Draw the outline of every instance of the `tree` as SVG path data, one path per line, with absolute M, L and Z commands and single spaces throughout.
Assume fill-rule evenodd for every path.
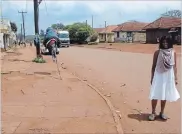
M 11 28 L 11 29 L 13 32 L 17 32 L 18 28 L 17 30 L 17 26 L 16 23 L 12 22 L 10 22 Z
M 84 24 L 86 23 L 81 23 L 77 22 L 79 23 L 75 23 L 71 25 L 67 25 L 64 29 L 64 30 L 68 30 L 70 35 L 70 40 L 75 43 L 84 43 L 86 40 L 93 32 L 92 28 L 88 25 Z
M 169 11 L 168 11 L 162 14 L 161 16 L 166 17 L 176 17 L 181 18 L 181 11 L 179 10 L 171 10 Z
M 64 29 L 65 26 L 61 23 L 56 23 L 58 24 L 52 24 L 51 28 L 52 27 L 54 29 Z
M 40 32 L 40 39 L 43 40 L 45 34 L 44 30 L 41 29 Z

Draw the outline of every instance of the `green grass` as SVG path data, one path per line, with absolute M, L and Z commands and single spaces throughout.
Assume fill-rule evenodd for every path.
M 39 63 L 46 63 L 46 61 L 42 58 L 34 58 L 36 59 L 32 60 L 32 62 Z

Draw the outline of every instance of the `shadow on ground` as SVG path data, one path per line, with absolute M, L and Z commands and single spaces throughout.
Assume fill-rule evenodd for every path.
M 132 119 L 138 120 L 140 122 L 145 121 L 149 121 L 148 118 L 150 114 L 148 113 L 142 113 L 140 114 L 128 114 L 128 117 Z M 156 121 L 166 122 L 165 121 L 160 119 L 158 115 L 156 118 Z
M 8 61 L 15 62 L 15 61 L 28 62 L 33 62 L 28 60 L 15 59 L 8 59 Z

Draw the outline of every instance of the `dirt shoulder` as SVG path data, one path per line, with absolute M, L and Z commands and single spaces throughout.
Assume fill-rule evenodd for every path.
M 79 47 L 93 48 L 98 49 L 112 50 L 124 52 L 142 53 L 149 54 L 153 54 L 155 50 L 159 49 L 158 48 L 158 44 L 148 44 L 132 43 L 101 43 L 97 45 L 80 45 L 82 46 L 76 45 Z M 181 46 L 175 45 L 174 48 L 178 55 L 181 55 Z
M 2 87 L 1 91 L 2 95 L 2 133 L 117 133 L 116 129 L 116 125 L 113 118 L 112 114 L 110 110 L 103 99 L 92 89 L 83 83 L 74 76 L 68 73 L 64 67 L 61 67 L 61 62 L 58 63 L 60 68 L 62 80 L 60 80 L 57 71 L 55 62 L 53 64 L 51 57 L 45 57 L 47 63 L 43 64 L 38 64 L 31 62 L 35 55 L 34 48 L 26 47 L 28 48 L 21 48 L 16 51 L 12 51 L 7 53 L 1 61 L 2 68 L 1 72 L 2 82 Z

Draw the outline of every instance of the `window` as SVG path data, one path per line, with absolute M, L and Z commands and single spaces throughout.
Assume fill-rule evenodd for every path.
M 127 37 L 131 37 L 132 36 L 132 32 L 127 32 Z
M 119 32 L 117 32 L 117 38 L 119 38 Z
M 69 38 L 69 34 L 62 33 L 57 35 L 59 36 L 57 37 L 62 38 Z

